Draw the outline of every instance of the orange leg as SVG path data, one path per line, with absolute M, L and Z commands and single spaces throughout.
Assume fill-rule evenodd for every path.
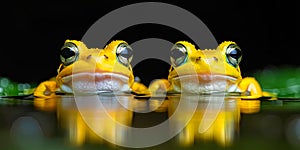
M 56 81 L 45 81 L 41 83 L 40 83 L 37 88 L 36 88 L 34 92 L 34 96 L 44 98 L 52 98 L 56 96 L 56 94 L 55 93 L 57 89 L 57 85 Z
M 244 93 L 245 94 L 241 97 L 243 98 L 255 99 L 259 98 L 263 96 L 263 92 L 260 85 L 256 79 L 252 77 L 245 77 L 247 78 L 243 78 L 241 82 L 238 85 L 238 86 L 242 93 L 243 91 Z
M 143 84 L 138 82 L 134 82 L 132 86 L 131 85 L 131 89 L 134 93 L 139 94 L 148 95 L 149 93 L 148 88 Z
M 169 90 L 171 85 L 170 84 L 168 80 L 166 79 L 157 79 L 153 81 L 152 81 L 149 86 L 149 88 L 148 88 L 151 94 L 154 95 L 162 93 L 167 93 Z

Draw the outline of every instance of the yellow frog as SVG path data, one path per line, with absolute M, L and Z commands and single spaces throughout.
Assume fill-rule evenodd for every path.
M 76 92 L 85 93 L 92 93 L 97 94 L 103 92 L 125 92 L 132 91 L 137 93 L 140 91 L 144 91 L 148 88 L 140 83 L 134 82 L 134 77 L 130 63 L 133 56 L 133 51 L 126 41 L 116 40 L 111 42 L 104 49 L 92 48 L 88 48 L 83 42 L 75 40 L 66 40 L 61 50 L 60 55 L 61 63 L 57 71 L 58 73 L 56 77 L 52 80 L 42 82 L 34 91 L 34 96 L 38 97 L 49 98 L 56 96 L 56 92 L 67 93 L 72 93 Z M 131 89 L 132 86 L 135 89 Z
M 216 49 L 206 49 L 204 50 L 196 49 L 194 45 L 186 41 L 179 41 L 172 47 L 170 59 L 171 61 L 171 67 L 169 71 L 168 80 L 164 79 L 160 79 L 156 80 L 150 84 L 149 89 L 153 95 L 158 92 L 167 92 L 183 93 L 181 92 L 193 93 L 208 94 L 216 92 L 240 93 L 247 98 L 257 98 L 262 97 L 263 93 L 259 83 L 252 77 L 242 77 L 239 66 L 242 56 L 242 52 L 239 46 L 235 42 L 229 41 L 222 42 Z

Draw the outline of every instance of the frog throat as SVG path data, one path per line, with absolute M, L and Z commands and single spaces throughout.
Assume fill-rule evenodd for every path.
M 129 77 L 122 74 L 115 73 L 111 72 L 93 73 L 85 72 L 81 72 L 83 73 L 78 73 L 63 77 L 60 80 L 60 84 L 61 84 L 60 88 L 63 92 L 70 93 L 75 93 L 73 92 L 82 93 L 90 93 L 94 94 L 106 92 L 110 92 L 123 91 L 121 92 L 129 91 L 129 84 L 128 86 Z
M 222 92 L 226 92 L 234 87 L 236 87 L 236 85 L 238 78 L 233 77 L 231 76 L 219 74 L 192 74 L 190 75 L 181 75 L 172 79 L 171 80 L 173 87 L 176 92 L 185 93 L 200 93 L 204 94 L 207 93 Z

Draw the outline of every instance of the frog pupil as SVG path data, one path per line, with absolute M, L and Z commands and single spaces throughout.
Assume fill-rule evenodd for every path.
M 241 51 L 236 49 L 235 49 L 231 51 L 229 55 L 231 55 L 229 56 L 238 60 L 239 59 L 241 55 Z
M 241 59 L 242 53 L 240 49 L 237 45 L 231 44 L 233 45 L 228 46 L 227 51 L 227 60 L 232 66 L 237 67 Z
M 125 48 L 118 54 L 121 55 L 122 57 L 129 58 L 132 56 L 132 51 L 127 48 Z
M 131 48 L 132 47 L 130 47 L 126 44 L 122 43 L 118 48 L 117 51 L 116 55 L 117 55 L 119 62 L 126 66 L 128 66 L 132 58 L 133 52 Z
M 75 55 L 75 52 L 69 48 L 63 48 L 61 52 L 61 56 L 65 58 L 66 59 L 71 57 Z
M 176 50 L 175 48 L 172 52 L 171 50 L 171 59 L 173 59 L 173 62 L 175 66 L 178 66 L 182 64 L 185 60 L 187 54 L 176 48 Z

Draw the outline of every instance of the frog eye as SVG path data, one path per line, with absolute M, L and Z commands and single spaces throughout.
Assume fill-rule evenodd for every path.
M 232 44 L 228 46 L 226 50 L 226 54 L 227 62 L 231 64 L 232 66 L 237 67 L 241 60 L 242 56 L 242 52 L 240 48 L 240 46 L 239 48 L 236 44 Z
M 171 64 L 175 67 L 179 66 L 186 62 L 187 58 L 187 51 L 184 45 L 180 44 L 176 44 L 172 47 L 170 56 Z
M 118 60 L 118 61 L 126 66 L 130 66 L 129 65 L 132 59 L 133 55 L 133 51 L 131 47 L 127 44 L 125 43 L 121 43 L 117 48 L 116 53 Z
M 65 43 L 63 47 L 61 48 L 60 57 L 62 63 L 66 66 L 71 64 L 77 60 L 78 59 L 79 51 L 77 47 L 74 43 L 68 42 L 69 43 Z

